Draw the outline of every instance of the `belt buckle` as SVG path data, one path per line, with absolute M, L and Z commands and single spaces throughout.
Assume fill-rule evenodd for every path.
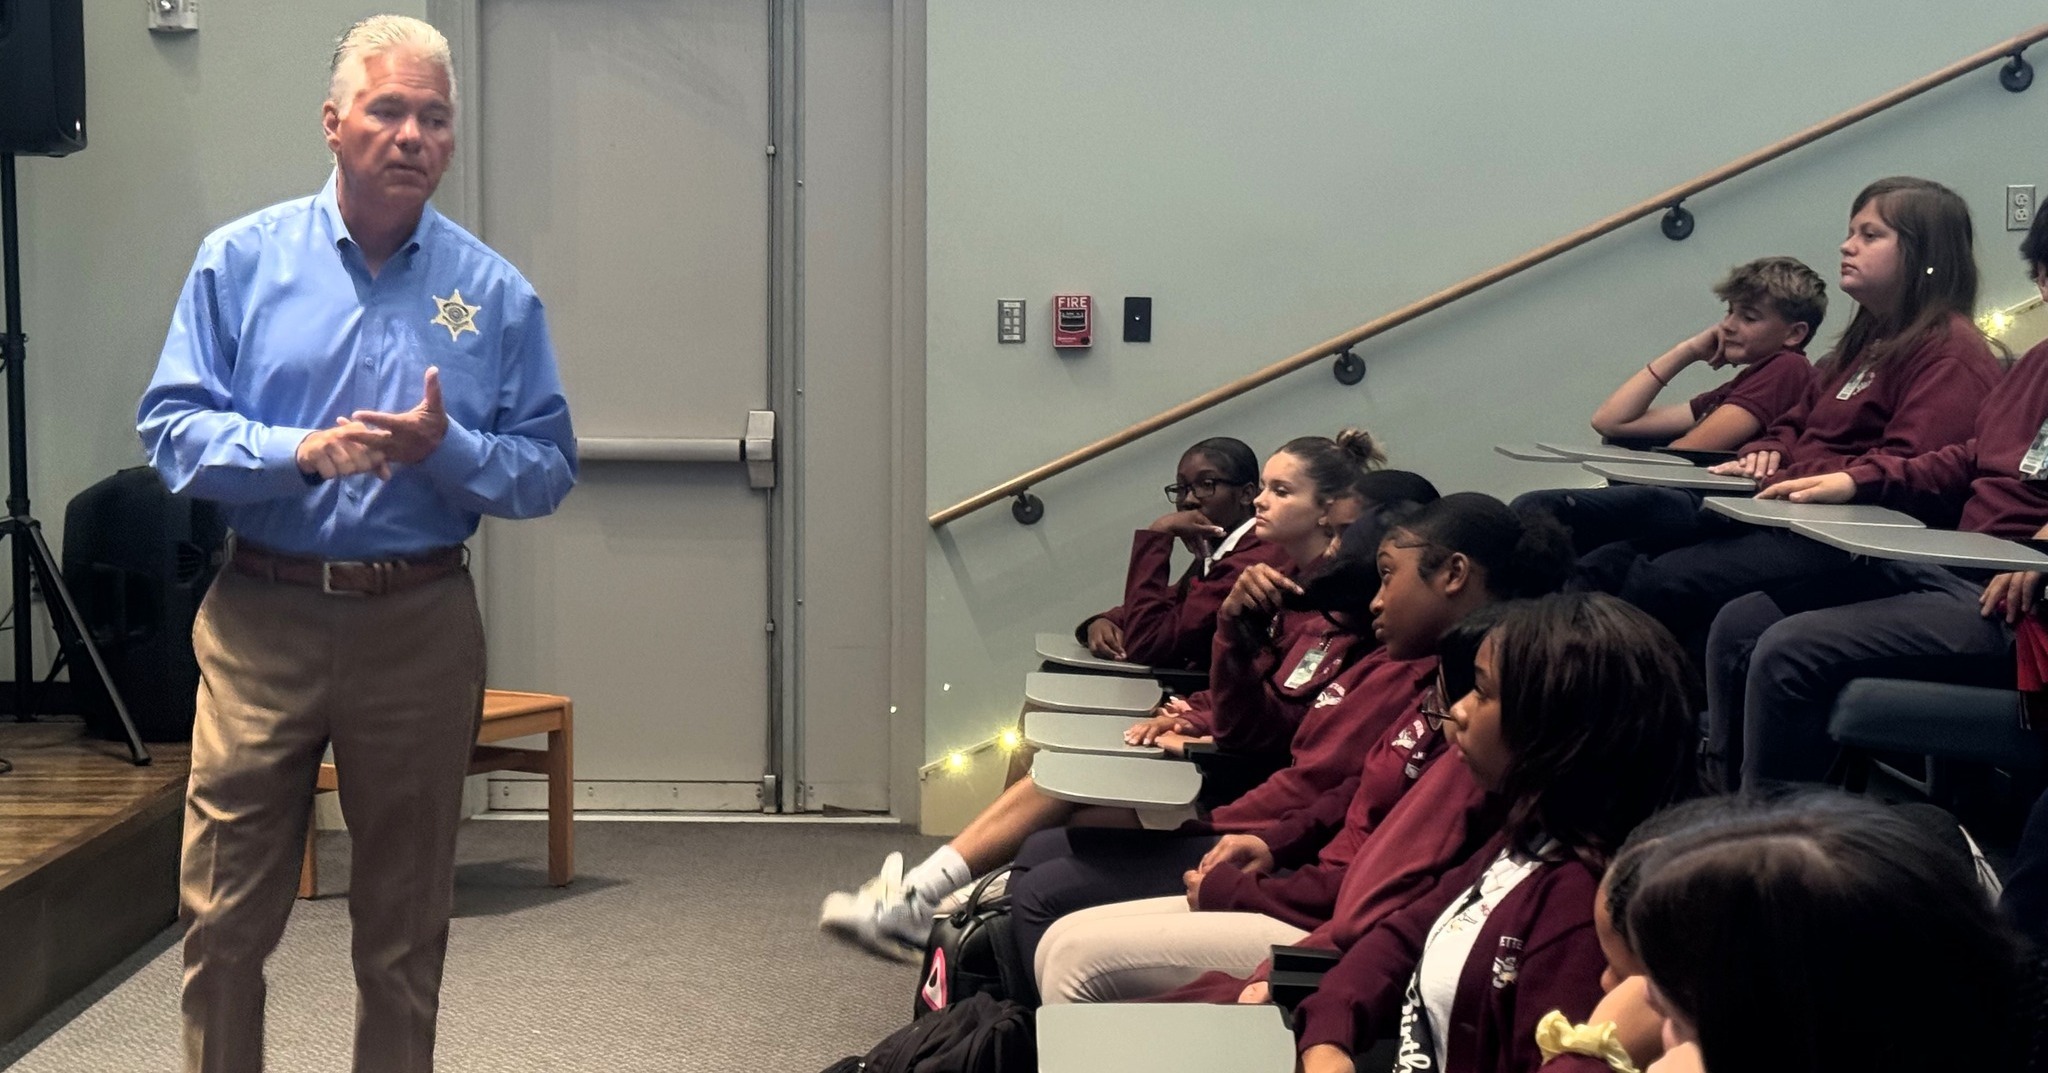
M 374 565 L 361 561 L 322 561 L 321 566 L 321 593 L 328 595 L 352 597 L 365 597 L 369 595 L 368 591 L 334 588 L 333 571 L 335 567 L 364 567 Z

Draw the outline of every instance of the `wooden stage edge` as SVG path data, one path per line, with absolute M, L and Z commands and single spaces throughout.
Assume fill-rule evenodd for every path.
M 0 1042 L 12 1039 L 176 921 L 177 868 L 190 749 L 186 743 L 150 744 L 154 762 L 141 768 L 129 763 L 125 746 L 90 737 L 79 722 L 19 723 L 0 717 L 0 757 L 13 762 L 13 772 L 0 776 L 0 948 L 7 964 L 0 974 Z

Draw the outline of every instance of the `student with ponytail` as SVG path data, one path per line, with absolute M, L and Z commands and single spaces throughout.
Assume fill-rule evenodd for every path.
M 1316 700 L 1375 647 L 1362 621 L 1349 622 L 1310 611 L 1282 613 L 1282 597 L 1300 589 L 1290 574 L 1315 569 L 1332 550 L 1337 534 L 1361 515 L 1358 483 L 1384 459 L 1367 433 L 1349 428 L 1335 437 L 1304 437 L 1289 442 L 1266 461 L 1260 495 L 1254 500 L 1255 535 L 1285 552 L 1290 570 L 1255 564 L 1241 572 L 1219 611 L 1214 652 L 1242 637 L 1268 657 L 1229 658 L 1211 672 L 1212 688 L 1139 725 L 1170 752 L 1199 737 L 1251 752 L 1285 744 Z M 1029 834 L 1070 823 L 1136 828 L 1142 819 L 1129 810 L 1089 808 L 1043 794 L 1028 776 L 1013 783 L 954 839 L 907 872 L 900 852 L 887 855 L 880 873 L 856 890 L 830 893 L 821 907 L 820 928 L 885 956 L 908 960 L 920 952 L 940 901 L 1013 857 Z
M 1188 983 L 1171 1001 L 1235 1001 L 1273 943 L 1299 942 L 1341 949 L 1379 919 L 1427 892 L 1441 876 L 1494 834 L 1499 818 L 1486 818 L 1483 791 L 1456 765 L 1437 764 L 1446 747 L 1441 729 L 1448 701 L 1469 690 L 1471 661 L 1495 608 L 1508 601 L 1554 591 L 1569 570 L 1569 540 L 1547 514 L 1516 512 L 1486 495 L 1459 492 L 1390 527 L 1374 553 L 1380 584 L 1373 624 L 1392 658 L 1443 656 L 1442 673 L 1385 736 L 1353 754 L 1354 776 L 1303 810 L 1222 839 L 1180 879 L 1175 896 L 1077 913 L 1056 924 L 1035 956 L 1045 1001 L 1100 1001 L 1153 996 Z M 1284 876 L 1268 875 L 1281 867 L 1298 869 Z
M 1134 533 L 1122 604 L 1087 619 L 1076 628 L 1076 638 L 1099 657 L 1164 668 L 1201 670 L 1207 667 L 1217 610 L 1244 568 L 1252 563 L 1283 564 L 1287 553 L 1254 533 L 1252 503 L 1260 488 L 1258 456 L 1240 440 L 1218 436 L 1192 445 L 1179 461 L 1175 481 L 1164 490 L 1176 509 Z M 1173 548 L 1177 542 L 1193 554 L 1193 562 L 1176 582 L 1170 575 Z

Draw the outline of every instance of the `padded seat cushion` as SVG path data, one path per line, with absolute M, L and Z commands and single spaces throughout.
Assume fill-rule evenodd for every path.
M 1993 765 L 2010 769 L 2038 770 L 2043 767 L 2043 737 L 2022 725 L 2021 695 L 2012 690 L 1905 680 L 1867 678 L 1850 681 L 1838 696 L 1830 721 L 1830 735 L 1844 745 L 1867 751 L 1905 753 Z

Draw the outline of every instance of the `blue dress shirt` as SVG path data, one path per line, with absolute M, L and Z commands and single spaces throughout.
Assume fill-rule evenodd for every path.
M 414 233 L 373 278 L 339 214 L 332 176 L 319 194 L 263 209 L 206 237 L 180 296 L 157 370 L 139 405 L 138 430 L 149 460 L 172 490 L 223 503 L 231 529 L 252 543 L 286 553 L 333 559 L 382 559 L 462 543 L 485 515 L 519 518 L 547 515 L 565 498 L 577 476 L 575 441 L 540 301 L 527 281 L 507 261 L 428 205 Z M 311 484 L 296 466 L 295 451 L 303 437 L 359 410 L 406 411 L 421 402 L 426 368 L 438 366 L 449 425 L 439 449 L 417 465 L 395 466 L 388 481 L 369 473 Z

